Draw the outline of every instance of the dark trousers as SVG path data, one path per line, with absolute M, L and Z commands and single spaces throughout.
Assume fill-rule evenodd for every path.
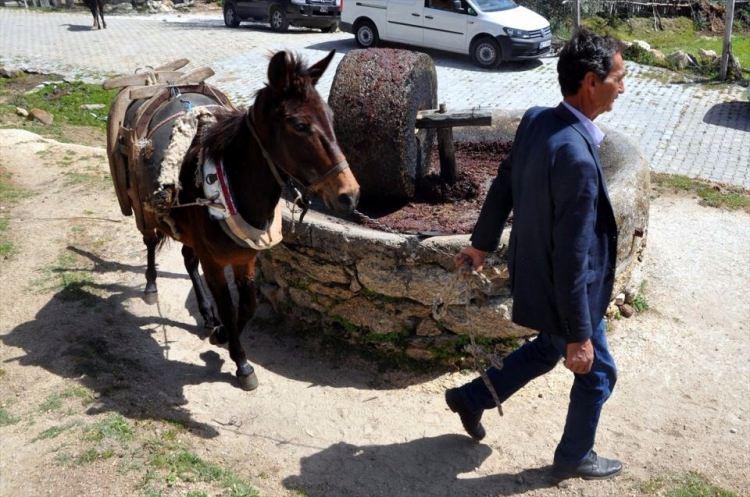
M 570 401 L 563 436 L 555 452 L 554 460 L 556 465 L 575 466 L 586 457 L 594 446 L 595 436 L 602 406 L 609 397 L 616 383 L 616 369 L 614 361 L 609 351 L 605 334 L 607 325 L 602 321 L 591 338 L 595 356 L 591 371 L 586 375 L 576 374 L 570 394 Z M 564 355 L 566 350 L 566 342 L 560 337 L 541 332 L 536 338 L 516 350 L 505 358 L 501 369 L 490 368 L 487 373 L 502 403 L 531 380 L 552 370 Z M 460 391 L 471 408 L 476 411 L 495 408 L 495 403 L 491 394 L 480 377 L 460 388 Z

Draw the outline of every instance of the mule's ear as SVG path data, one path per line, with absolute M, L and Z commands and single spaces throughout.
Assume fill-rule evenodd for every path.
M 319 61 L 308 69 L 308 74 L 310 77 L 314 86 L 318 81 L 327 68 L 333 57 L 335 53 L 335 49 L 332 49 L 326 57 Z
M 289 69 L 290 63 L 288 54 L 284 51 L 279 51 L 272 56 L 268 68 L 268 74 L 269 86 L 275 91 L 279 93 L 283 93 L 289 85 L 291 80 L 290 70 Z

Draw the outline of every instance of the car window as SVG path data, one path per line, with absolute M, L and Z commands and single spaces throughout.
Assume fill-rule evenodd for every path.
M 510 0 L 474 0 L 474 1 L 479 9 L 484 12 L 492 12 L 511 9 L 517 7 L 517 5 L 514 1 Z

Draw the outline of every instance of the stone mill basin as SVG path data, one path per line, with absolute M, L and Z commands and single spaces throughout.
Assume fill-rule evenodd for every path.
M 512 303 L 505 253 L 511 227 L 507 227 L 502 235 L 500 249 L 489 256 L 483 272 L 487 278 L 483 284 L 467 287 L 457 281 L 453 260 L 455 253 L 469 243 L 469 235 L 424 236 L 383 232 L 311 210 L 301 223 L 292 224 L 290 212 L 284 214 L 284 242 L 260 257 L 260 291 L 273 307 L 308 328 L 389 354 L 404 354 L 412 359 L 454 362 L 460 358 L 471 333 L 483 344 L 507 344 L 509 340 L 535 335 L 535 331 L 513 324 L 511 318 Z M 605 128 L 606 137 L 600 149 L 600 156 L 618 226 L 619 236 L 615 287 L 612 298 L 622 292 L 629 301 L 635 297 L 641 282 L 641 257 L 645 246 L 649 204 L 649 168 L 636 145 L 617 131 Z M 512 141 L 523 112 L 493 111 L 493 126 L 454 128 L 455 141 Z

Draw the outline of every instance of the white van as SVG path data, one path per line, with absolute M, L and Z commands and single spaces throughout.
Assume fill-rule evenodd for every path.
M 549 52 L 551 45 L 551 30 L 548 20 L 529 9 L 519 6 L 513 0 L 342 0 L 341 29 L 354 34 L 357 44 L 364 48 L 374 47 L 381 40 L 391 41 L 471 55 L 476 64 L 485 68 L 495 68 L 501 61 L 537 58 Z

